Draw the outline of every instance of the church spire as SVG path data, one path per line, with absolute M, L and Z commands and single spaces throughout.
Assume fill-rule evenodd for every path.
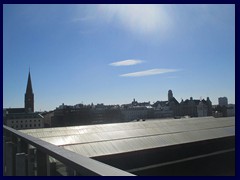
M 33 93 L 31 79 L 30 70 L 29 68 L 28 80 L 27 84 L 26 93 Z
M 30 67 L 29 70 L 28 79 L 27 86 L 25 96 L 25 111 L 28 112 L 34 112 L 34 96 L 32 86 L 31 80 Z

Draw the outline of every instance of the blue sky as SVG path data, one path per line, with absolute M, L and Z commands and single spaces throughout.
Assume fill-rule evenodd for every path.
M 30 65 L 33 89 L 35 96 L 35 110 L 52 110 L 63 103 L 70 105 L 81 103 L 88 104 L 92 103 L 117 104 L 129 103 L 135 98 L 138 102 L 147 101 L 167 100 L 167 93 L 170 88 L 178 101 L 192 97 L 196 99 L 209 97 L 213 104 L 218 104 L 218 97 L 227 96 L 229 103 L 235 103 L 235 5 L 229 5 L 160 5 L 73 5 L 51 5 L 4 5 L 3 10 L 3 107 L 24 107 L 24 94 L 26 90 L 28 72 Z

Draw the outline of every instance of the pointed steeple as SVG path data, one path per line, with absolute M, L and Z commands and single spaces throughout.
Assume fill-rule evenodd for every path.
M 29 70 L 28 79 L 26 91 L 27 95 L 29 93 L 33 93 L 31 80 L 30 69 Z
M 30 67 L 29 69 L 28 80 L 26 89 L 25 98 L 25 111 L 28 112 L 34 112 L 34 96 L 32 87 L 31 78 L 30 71 Z

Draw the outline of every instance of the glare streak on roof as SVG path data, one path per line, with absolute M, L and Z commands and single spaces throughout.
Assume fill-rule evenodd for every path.
M 188 130 L 191 128 L 195 129 L 220 126 L 218 127 L 220 127 L 226 124 L 233 123 L 234 123 L 235 119 L 232 122 L 231 120 L 227 121 L 225 119 L 209 118 L 210 119 L 188 120 L 190 119 L 170 120 L 159 120 L 139 122 L 121 123 L 113 124 L 114 129 L 113 127 L 110 131 L 108 127 L 110 124 L 96 125 L 82 126 L 65 127 L 53 129 L 55 128 L 35 129 L 23 130 L 26 134 L 32 135 L 39 138 L 44 137 L 52 137 L 56 136 L 56 137 L 68 135 L 76 135 L 90 133 L 95 133 L 99 132 L 100 133 L 113 131 L 130 130 L 143 129 L 150 128 L 150 129 L 158 127 L 165 127 L 166 131 L 168 131 L 168 128 L 171 127 L 171 129 L 178 128 L 176 129 L 184 128 Z M 209 124 L 207 123 L 205 122 L 209 122 Z M 109 125 L 105 127 L 105 125 Z M 168 121 L 170 122 L 165 122 Z
M 205 117 L 203 118 L 173 119 L 168 119 L 150 120 L 134 122 L 109 124 L 67 127 L 53 128 L 38 129 L 20 130 L 23 132 L 46 141 L 53 144 L 64 147 L 64 148 L 89 157 L 93 157 L 128 152 L 156 148 L 184 143 L 194 142 L 203 140 L 212 139 L 231 136 L 235 136 L 235 117 L 221 118 Z
M 196 131 L 188 132 L 184 132 L 177 134 L 164 135 L 156 136 L 143 137 L 139 138 L 140 137 L 121 140 L 117 140 L 100 142 L 94 142 L 86 144 L 81 144 L 69 145 L 63 147 L 67 149 L 81 154 L 90 157 L 101 156 L 111 154 L 123 153 L 128 152 L 155 148 L 162 147 L 170 145 L 176 145 L 182 143 L 187 143 L 191 142 L 204 140 L 208 139 L 217 138 L 228 136 L 233 136 L 235 133 L 235 129 L 232 127 L 228 127 L 228 130 L 232 132 L 230 134 L 226 131 L 222 131 L 223 129 L 222 128 L 207 130 Z M 87 152 L 83 152 L 81 148 L 86 147 L 86 145 L 89 145 L 93 148 L 89 148 Z M 91 149 L 97 150 L 95 152 L 91 151 Z

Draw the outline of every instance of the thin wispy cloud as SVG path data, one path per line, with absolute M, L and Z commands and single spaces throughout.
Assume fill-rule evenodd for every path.
M 125 60 L 111 63 L 108 65 L 113 66 L 129 66 L 139 64 L 144 62 L 142 60 L 128 59 L 130 60 Z
M 150 69 L 152 70 L 148 70 L 136 72 L 119 75 L 122 77 L 137 77 L 150 76 L 154 75 L 167 73 L 179 71 L 180 70 L 174 69 Z
M 106 22 L 111 23 L 115 23 L 119 24 L 121 28 L 132 31 L 133 33 L 148 34 L 167 31 L 171 25 L 171 23 L 172 19 L 169 17 L 169 13 L 167 11 L 167 5 L 163 5 L 143 4 L 114 4 L 110 5 L 110 4 L 105 5 L 101 4 L 103 5 L 98 5 L 98 12 L 101 18 L 103 18 Z

